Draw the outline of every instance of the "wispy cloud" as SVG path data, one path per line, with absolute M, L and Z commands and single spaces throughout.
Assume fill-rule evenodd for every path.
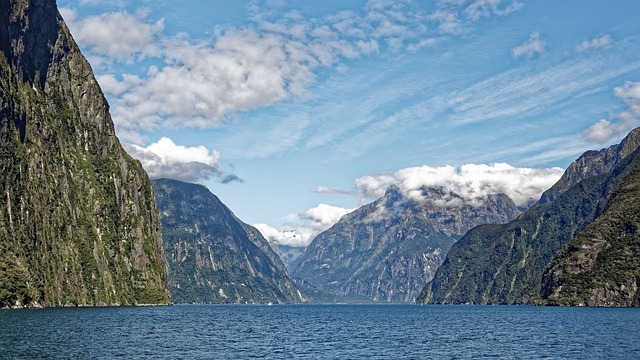
M 601 55 L 566 59 L 541 69 L 533 64 L 528 64 L 503 72 L 479 82 L 459 92 L 445 96 L 447 108 L 452 111 L 451 120 L 460 123 L 469 123 L 507 117 L 520 118 L 533 115 L 549 109 L 570 98 L 579 96 L 604 83 L 640 67 L 640 61 L 629 62 L 627 57 L 633 54 L 623 45 L 618 52 Z
M 458 35 L 470 32 L 474 23 L 483 18 L 494 16 L 504 16 L 523 8 L 523 3 L 519 1 L 489 0 L 441 0 L 437 2 L 436 10 L 428 16 L 429 20 L 435 22 L 440 33 L 448 35 Z
M 347 190 L 336 188 L 324 186 L 320 186 L 316 188 L 315 193 L 319 194 L 330 195 L 353 195 L 353 192 Z
M 546 42 L 543 40 L 538 32 L 530 33 L 529 39 L 520 45 L 512 49 L 512 54 L 514 58 L 518 59 L 522 57 L 531 58 L 537 55 L 542 54 L 545 50 Z
M 613 42 L 609 35 L 605 34 L 589 40 L 585 40 L 576 46 L 576 51 L 581 52 L 597 49 L 609 47 Z

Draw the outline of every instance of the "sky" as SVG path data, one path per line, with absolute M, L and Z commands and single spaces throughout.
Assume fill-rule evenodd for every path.
M 254 225 L 268 237 L 291 246 L 304 246 L 346 213 L 383 195 L 387 186 L 396 185 L 409 197 L 417 195 L 421 186 L 441 186 L 471 199 L 503 191 L 521 206 L 537 198 L 561 176 L 562 170 L 586 150 L 603 148 L 620 141 L 631 129 L 640 125 L 640 8 L 635 0 L 438 0 L 427 1 L 345 0 L 338 1 L 286 0 L 181 0 L 58 0 L 58 6 L 76 41 L 88 59 L 107 98 L 118 137 L 127 151 L 141 161 L 151 178 L 168 177 L 207 185 L 242 221 Z

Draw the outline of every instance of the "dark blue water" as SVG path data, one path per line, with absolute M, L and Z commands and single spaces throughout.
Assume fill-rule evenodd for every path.
M 434 306 L 392 305 L 315 305 L 265 306 L 202 305 L 140 308 L 76 308 L 33 310 L 0 310 L 0 358 L 129 359 L 236 359 L 259 358 L 292 359 L 451 359 L 471 358 L 640 359 L 640 309 L 527 307 L 521 306 Z

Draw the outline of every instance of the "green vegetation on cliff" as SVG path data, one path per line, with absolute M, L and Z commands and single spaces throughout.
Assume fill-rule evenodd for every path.
M 116 138 L 106 101 L 92 73 L 90 66 L 77 47 L 58 12 L 54 0 L 16 0 L 2 3 L 0 11 L 0 170 L 3 175 L 0 185 L 0 307 L 31 306 L 146 304 L 168 304 L 170 300 L 166 285 L 166 275 L 159 220 L 149 179 L 139 163 L 128 156 Z
M 543 303 L 558 305 L 621 306 L 640 306 L 640 154 L 637 152 L 629 157 L 629 162 L 616 177 L 623 180 L 616 187 L 603 213 L 581 233 L 569 242 L 565 248 L 557 254 L 545 270 L 542 283 Z
M 433 278 L 422 291 L 416 302 L 439 303 L 519 304 L 536 302 L 540 299 L 543 272 L 556 253 L 600 215 L 612 194 L 618 187 L 625 175 L 635 169 L 637 152 L 632 153 L 640 143 L 640 128 L 630 133 L 620 145 L 596 152 L 589 152 L 572 164 L 559 182 L 561 188 L 554 186 L 552 196 L 530 209 L 508 224 L 502 225 L 485 225 L 471 230 L 451 248 L 446 259 Z

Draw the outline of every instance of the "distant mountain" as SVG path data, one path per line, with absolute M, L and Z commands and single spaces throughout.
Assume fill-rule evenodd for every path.
M 297 258 L 303 254 L 306 248 L 304 247 L 295 247 L 287 245 L 282 245 L 275 243 L 269 243 L 273 249 L 283 262 L 285 266 L 289 267 Z
M 629 163 L 619 167 L 619 174 L 614 173 L 610 178 L 612 183 L 610 187 L 615 189 L 602 213 L 583 231 L 571 240 L 568 245 L 555 256 L 544 271 L 542 282 L 542 291 L 543 303 L 558 305 L 621 306 L 640 306 L 640 149 L 625 159 Z
M 456 240 L 471 228 L 483 223 L 502 223 L 513 219 L 519 212 L 513 202 L 505 194 L 493 195 L 472 204 L 457 196 L 442 189 L 428 188 L 423 189 L 424 201 L 413 200 L 405 197 L 396 186 L 391 186 L 383 197 L 346 215 L 336 224 L 316 237 L 301 256 L 290 265 L 291 275 L 299 285 L 306 287 L 307 292 L 324 301 L 383 302 L 413 302 L 426 281 L 430 279 L 443 260 L 446 253 Z M 442 203 L 443 198 L 449 200 L 447 204 Z
M 640 143 L 640 129 L 635 129 L 620 144 L 598 152 L 588 152 L 572 163 L 557 184 L 544 194 L 539 203 L 508 224 L 481 226 L 470 231 L 451 248 L 444 263 L 438 270 L 433 279 L 422 291 L 416 302 L 441 303 L 491 303 L 495 304 L 534 303 L 540 298 L 543 271 L 556 253 L 599 217 L 611 197 L 626 174 L 634 169 L 637 155 L 635 151 Z M 554 279 L 548 278 L 549 289 L 553 288 Z M 560 271 L 557 278 L 563 278 Z
M 169 272 L 168 279 L 169 288 L 176 303 L 298 303 L 304 300 L 288 276 L 285 267 L 258 230 L 242 222 L 213 194 L 204 186 L 173 180 L 161 179 L 153 181 L 154 189 L 162 223 L 162 229 Z
M 0 4 L 0 174 L 0 307 L 94 305 L 170 304 L 171 300 L 166 285 L 166 272 L 159 219 L 150 182 L 143 168 L 124 151 L 116 136 L 108 105 L 87 61 L 81 53 L 57 9 L 55 0 L 2 0 Z

